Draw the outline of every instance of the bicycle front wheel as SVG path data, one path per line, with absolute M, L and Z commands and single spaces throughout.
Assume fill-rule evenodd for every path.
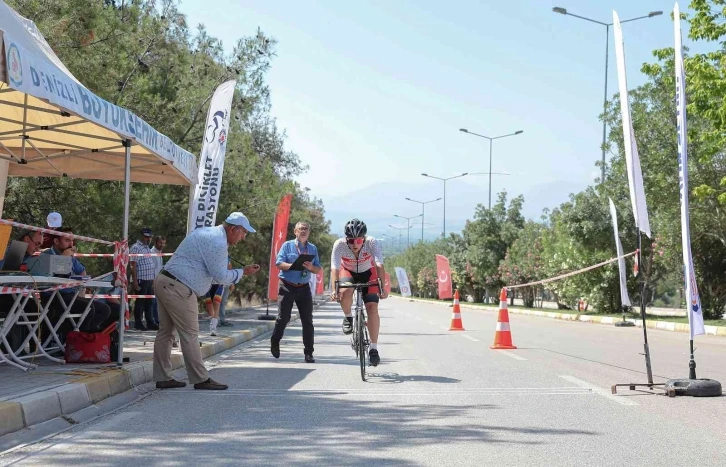
M 361 377 L 363 381 L 366 381 L 366 341 L 364 337 L 365 335 L 365 319 L 362 310 L 359 310 L 357 316 L 357 320 L 358 348 L 358 352 L 360 360 Z

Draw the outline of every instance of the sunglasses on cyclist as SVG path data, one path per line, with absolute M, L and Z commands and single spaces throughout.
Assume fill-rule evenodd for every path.
M 348 245 L 361 245 L 365 242 L 365 238 L 347 238 L 346 240 Z

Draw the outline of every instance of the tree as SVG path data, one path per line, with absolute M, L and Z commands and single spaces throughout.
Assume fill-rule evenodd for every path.
M 670 48 L 654 51 L 658 63 L 644 65 L 643 70 L 649 77 L 649 82 L 630 92 L 634 128 L 641 158 L 646 194 L 654 239 L 645 242 L 643 251 L 646 259 L 643 269 L 648 290 L 657 290 L 661 281 L 672 282 L 674 277 L 680 277 L 680 288 L 683 288 L 683 265 L 682 254 L 675 93 L 674 50 Z M 723 314 L 726 303 L 726 285 L 723 280 L 726 252 L 726 212 L 715 189 L 726 174 L 726 161 L 722 150 L 714 151 L 714 144 L 719 144 L 713 133 L 723 127 L 714 116 L 714 93 L 705 87 L 704 80 L 710 76 L 709 86 L 717 86 L 718 78 L 707 73 L 706 55 L 695 55 L 685 59 L 686 77 L 686 96 L 688 104 L 688 135 L 691 242 L 695 269 L 705 317 L 718 318 Z M 609 142 L 617 151 L 606 169 L 608 182 L 601 189 L 602 193 L 615 199 L 627 199 L 627 188 L 619 105 L 614 99 L 605 116 L 612 129 Z M 630 205 L 619 210 L 625 218 L 624 224 L 626 249 L 635 247 L 632 240 L 635 236 Z M 702 14 L 707 2 L 693 2 L 698 13 L 692 22 L 702 23 L 706 19 Z M 649 295 L 646 301 L 651 302 L 653 297 Z
M 265 80 L 275 54 L 276 41 L 258 30 L 239 38 L 231 54 L 225 54 L 220 41 L 209 35 L 203 26 L 190 30 L 187 18 L 177 10 L 178 0 L 97 1 L 93 0 L 10 0 L 8 4 L 22 15 L 34 21 L 62 62 L 87 87 L 102 98 L 129 109 L 193 154 L 200 152 L 209 102 L 217 86 L 230 79 L 236 81 L 220 202 L 220 214 L 241 209 L 259 231 L 229 251 L 231 255 L 245 263 L 260 263 L 264 272 L 245 279 L 245 283 L 235 291 L 235 295 L 252 292 L 261 296 L 266 292 L 273 219 L 278 200 L 285 193 L 294 193 L 293 218 L 304 218 L 310 222 L 322 256 L 329 255 L 329 227 L 324 218 L 324 208 L 320 200 L 312 199 L 293 180 L 307 168 L 296 154 L 285 147 L 285 135 L 270 115 L 270 93 Z M 62 213 L 66 224 L 73 226 L 77 233 L 104 239 L 119 239 L 122 233 L 124 184 L 117 182 L 38 178 L 10 178 L 7 187 L 6 215 L 29 224 L 42 225 L 48 212 L 56 210 Z M 131 188 L 129 229 L 132 239 L 143 226 L 168 236 L 168 248 L 172 251 L 185 236 L 189 188 L 134 183 Z M 111 262 L 103 260 L 86 264 L 90 270 L 108 270 Z M 93 251 L 97 245 L 80 243 L 80 251 Z
M 467 281 L 472 285 L 476 284 L 490 296 L 498 297 L 498 289 L 504 284 L 499 275 L 499 264 L 505 257 L 506 252 L 509 247 L 516 239 L 520 231 L 524 226 L 524 219 L 521 212 L 524 199 L 521 195 L 513 199 L 507 209 L 507 195 L 505 191 L 498 195 L 498 201 L 490 210 L 479 204 L 476 208 L 473 221 L 468 220 L 462 233 L 463 240 L 466 247 L 466 254 L 462 265 L 462 258 L 457 257 L 455 268 L 457 275 L 467 277 Z
M 519 233 L 519 237 L 512 243 L 499 267 L 499 273 L 502 280 L 506 285 L 524 284 L 544 279 L 544 262 L 542 256 L 542 238 L 546 227 L 540 223 L 529 221 Z M 535 298 L 541 287 L 533 286 L 528 286 L 520 289 L 525 307 L 533 307 Z

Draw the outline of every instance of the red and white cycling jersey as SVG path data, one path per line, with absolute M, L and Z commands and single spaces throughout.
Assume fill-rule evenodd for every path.
M 341 238 L 336 241 L 333 246 L 331 258 L 331 268 L 338 270 L 342 268 L 346 269 L 354 273 L 364 272 L 369 270 L 377 265 L 383 266 L 383 257 L 381 245 L 374 237 L 367 236 L 357 259 L 353 252 L 352 248 L 347 245 L 346 238 Z

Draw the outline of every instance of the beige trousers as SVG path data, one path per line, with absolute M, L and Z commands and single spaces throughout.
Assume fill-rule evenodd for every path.
M 183 284 L 166 276 L 159 274 L 154 281 L 154 292 L 156 296 L 158 307 L 159 327 L 154 344 L 153 369 L 153 378 L 155 382 L 173 380 L 171 357 L 174 330 L 176 329 L 180 342 L 181 348 L 190 384 L 197 384 L 205 381 L 210 377 L 204 365 L 198 341 L 199 326 L 197 297 L 190 288 Z

